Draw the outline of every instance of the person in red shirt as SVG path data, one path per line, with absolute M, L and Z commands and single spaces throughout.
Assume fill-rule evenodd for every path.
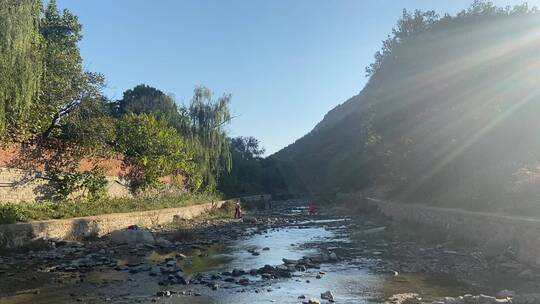
M 308 213 L 311 215 L 315 215 L 317 211 L 317 207 L 313 204 L 310 204 L 308 208 Z

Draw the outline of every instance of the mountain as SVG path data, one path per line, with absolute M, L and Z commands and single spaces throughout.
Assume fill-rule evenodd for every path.
M 383 43 L 383 48 L 376 54 L 374 63 L 366 69 L 370 79 L 361 92 L 333 109 L 305 136 L 270 157 L 277 162 L 289 186 L 288 192 L 295 195 L 331 196 L 362 191 L 388 199 L 482 210 L 527 210 L 536 208 L 534 201 L 540 194 L 540 136 L 538 132 L 540 125 L 540 16 L 536 9 L 522 5 L 511 8 L 498 8 L 488 2 L 476 1 L 472 6 L 454 16 L 439 16 L 432 11 L 404 13 L 393 33 Z

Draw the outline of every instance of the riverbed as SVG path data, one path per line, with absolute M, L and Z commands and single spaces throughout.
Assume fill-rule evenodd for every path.
M 393 264 L 385 261 L 384 250 L 376 251 L 357 238 L 350 237 L 357 224 L 349 218 L 329 214 L 307 215 L 305 208 L 296 204 L 284 204 L 269 213 L 256 214 L 246 223 L 229 221 L 222 225 L 212 224 L 194 240 L 172 243 L 167 249 L 157 246 L 115 247 L 103 240 L 93 241 L 92 245 L 82 244 L 73 247 L 72 254 L 51 254 L 51 249 L 26 253 L 26 261 L 15 261 L 23 259 L 23 253 L 2 257 L 9 266 L 0 271 L 0 279 L 6 279 L 1 284 L 0 303 L 194 303 L 300 303 L 310 298 L 320 299 L 323 292 L 330 291 L 336 303 L 378 303 L 388 301 L 395 295 L 405 294 L 426 302 L 445 296 L 456 296 L 468 293 L 478 292 L 479 288 L 458 281 L 450 274 L 436 274 L 422 271 L 403 273 L 388 268 Z M 294 260 L 319 256 L 331 252 L 337 254 L 339 259 L 318 263 L 313 267 L 291 272 L 290 277 L 265 277 L 255 271 L 267 265 L 274 267 L 284 263 L 283 259 Z M 187 284 L 164 284 L 164 274 L 153 269 L 171 264 L 179 269 Z M 92 259 L 91 266 L 72 267 L 74 259 L 80 265 L 80 257 Z M 234 269 L 241 271 L 240 275 L 230 275 Z

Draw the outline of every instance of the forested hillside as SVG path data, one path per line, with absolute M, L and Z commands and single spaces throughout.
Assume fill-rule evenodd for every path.
M 359 94 L 330 111 L 311 132 L 271 157 L 276 161 L 290 185 L 287 189 L 290 193 L 327 196 L 364 191 L 380 197 L 403 201 L 474 209 L 525 212 L 535 207 L 540 192 L 539 181 L 540 139 L 538 132 L 540 125 L 540 16 L 537 10 L 524 5 L 508 8 L 498 8 L 488 2 L 475 1 L 469 8 L 453 16 L 439 16 L 433 11 L 409 13 L 405 11 L 390 36 L 385 40 L 373 63 L 366 70 L 369 81 Z

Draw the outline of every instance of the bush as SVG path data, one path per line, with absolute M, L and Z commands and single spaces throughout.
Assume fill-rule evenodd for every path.
M 73 197 L 73 195 L 86 198 L 91 201 L 103 198 L 107 195 L 106 189 L 107 181 L 102 168 L 94 168 L 93 170 L 81 172 L 69 172 L 53 171 L 48 174 L 51 182 L 51 195 L 54 200 L 65 200 Z
M 163 184 L 161 179 L 167 176 L 172 176 L 183 175 L 187 176 L 189 190 L 197 190 L 202 182 L 196 173 L 192 152 L 188 150 L 184 138 L 177 134 L 175 129 L 167 126 L 166 122 L 156 119 L 154 116 L 145 114 L 138 115 L 132 114 L 127 114 L 119 121 L 118 128 L 118 140 L 120 152 L 124 154 L 125 167 L 129 169 L 127 177 L 133 190 L 142 190 L 150 188 L 160 188 Z
M 15 205 L 3 205 L 5 206 L 0 206 L 0 223 L 4 224 L 8 224 L 18 222 L 23 222 L 27 221 L 27 217 L 26 219 L 24 212 L 20 212 L 22 211 Z

